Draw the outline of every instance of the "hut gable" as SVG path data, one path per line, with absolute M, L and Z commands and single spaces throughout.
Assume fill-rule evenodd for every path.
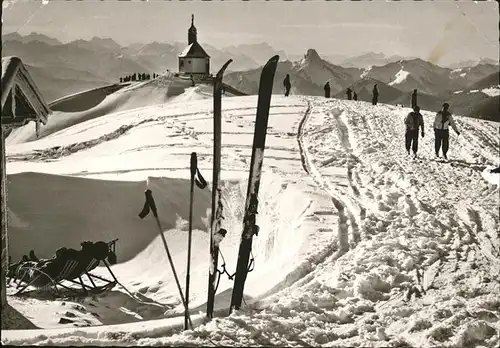
M 51 111 L 20 58 L 16 57 L 3 57 L 2 62 L 1 89 L 1 104 L 2 108 L 1 119 L 2 126 L 20 126 L 30 121 L 41 122 L 46 125 L 47 118 Z

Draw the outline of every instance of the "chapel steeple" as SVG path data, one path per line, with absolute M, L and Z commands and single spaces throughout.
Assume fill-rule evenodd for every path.
M 194 25 L 194 14 L 192 14 L 192 17 L 191 26 L 188 31 L 188 45 L 193 44 L 191 43 L 197 42 L 197 30 L 195 26 Z

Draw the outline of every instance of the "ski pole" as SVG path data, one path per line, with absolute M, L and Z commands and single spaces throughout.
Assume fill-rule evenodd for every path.
M 158 216 L 155 202 L 150 189 L 145 190 L 146 201 L 144 207 L 139 216 L 142 219 L 149 214 L 150 209 L 152 211 L 156 221 L 162 241 L 168 257 L 175 280 L 180 294 L 181 299 L 185 308 L 187 313 L 187 306 L 181 287 L 174 265 L 166 240 L 163 234 L 163 229 L 159 220 Z M 193 325 L 188 312 L 188 318 L 191 329 L 193 329 Z
M 186 298 L 185 315 L 185 320 L 184 324 L 185 330 L 187 329 L 189 314 L 188 310 L 189 302 L 189 296 L 190 274 L 191 248 L 192 240 L 192 231 L 193 209 L 194 183 L 195 175 L 196 175 L 197 161 L 196 153 L 192 151 L 191 155 L 190 164 L 191 177 L 190 184 L 190 198 L 189 219 L 188 242 L 187 268 L 186 275 L 186 293 L 185 300 Z

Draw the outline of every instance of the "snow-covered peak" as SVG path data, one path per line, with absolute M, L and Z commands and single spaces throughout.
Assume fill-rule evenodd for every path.
M 391 86 L 397 84 L 399 84 L 406 80 L 409 74 L 409 72 L 405 71 L 403 67 L 404 66 L 402 66 L 400 71 L 395 75 L 395 79 L 388 84 Z
M 364 70 L 360 76 L 361 79 L 363 79 L 368 76 L 368 75 L 372 68 L 372 66 L 369 66 L 368 68 Z
M 301 62 L 302 66 L 303 65 L 314 63 L 321 63 L 322 61 L 321 57 L 319 55 L 315 49 L 308 49 L 304 57 Z

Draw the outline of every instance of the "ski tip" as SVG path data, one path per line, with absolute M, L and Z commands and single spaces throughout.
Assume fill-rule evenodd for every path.
M 217 74 L 216 76 L 219 77 L 221 77 L 224 73 L 229 64 L 233 62 L 233 59 L 229 59 L 221 68 Z
M 266 65 L 273 64 L 277 64 L 279 60 L 279 55 L 274 55 L 276 56 L 271 57 L 266 64 Z

